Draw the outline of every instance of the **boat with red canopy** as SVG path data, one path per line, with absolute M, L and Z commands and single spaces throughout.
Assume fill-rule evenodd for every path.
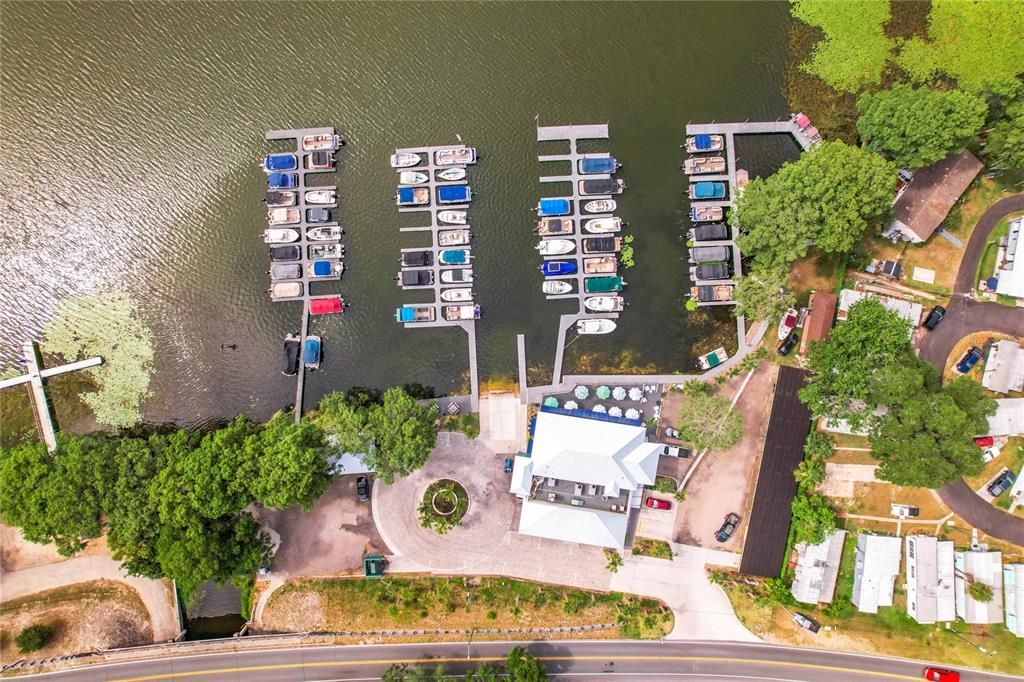
M 339 296 L 325 296 L 327 297 L 311 298 L 309 301 L 309 314 L 316 315 L 342 313 L 344 309 L 344 300 Z

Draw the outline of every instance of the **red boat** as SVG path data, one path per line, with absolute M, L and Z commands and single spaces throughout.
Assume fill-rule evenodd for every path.
M 309 300 L 309 312 L 313 315 L 333 314 L 343 312 L 344 308 L 344 300 L 339 296 L 327 296 L 329 297 L 313 298 Z

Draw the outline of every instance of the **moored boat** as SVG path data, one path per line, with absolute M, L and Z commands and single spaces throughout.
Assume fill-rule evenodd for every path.
M 535 247 L 542 256 L 552 256 L 569 254 L 574 251 L 576 247 L 574 241 L 563 239 L 551 239 L 547 240 L 543 240 Z
M 285 225 L 296 224 L 300 222 L 300 212 L 298 208 L 275 208 L 269 210 L 267 214 L 267 220 L 269 225 Z
M 584 306 L 589 310 L 597 312 L 614 312 L 623 311 L 625 304 L 623 296 L 593 296 L 584 299 Z
M 262 166 L 266 173 L 270 173 L 284 171 L 292 171 L 297 169 L 297 160 L 295 154 L 285 153 L 279 153 L 275 154 L 269 154 L 265 157 Z
M 289 333 L 285 336 L 281 358 L 281 373 L 286 376 L 295 376 L 298 371 L 301 344 L 298 336 Z
M 444 230 L 437 231 L 437 242 L 439 246 L 457 246 L 469 244 L 471 239 L 471 231 L 467 228 L 460 228 L 462 229 Z
M 568 234 L 572 234 L 574 227 L 572 218 L 542 218 L 537 225 L 537 232 L 541 237 Z
M 690 184 L 688 188 L 688 197 L 692 200 L 708 200 L 721 199 L 725 197 L 726 191 L 725 184 L 721 182 L 712 182 L 704 181 Z
M 329 209 L 321 206 L 306 208 L 305 214 L 307 223 L 326 223 L 331 221 L 332 215 Z
M 301 247 L 296 245 L 284 245 L 280 246 L 273 246 L 269 249 L 271 260 L 277 262 L 281 262 L 296 261 L 301 259 Z
M 419 154 L 410 152 L 398 152 L 390 156 L 390 163 L 393 168 L 406 168 L 416 166 L 422 162 L 422 158 Z
M 727 261 L 731 259 L 731 247 L 724 245 L 715 245 L 711 246 L 696 246 L 690 249 L 690 254 L 689 259 L 691 263 L 706 263 L 723 261 Z
M 308 135 L 303 137 L 301 142 L 303 151 L 311 152 L 314 151 L 332 151 L 338 148 L 340 141 L 340 137 L 335 134 L 324 134 L 320 135 Z
M 439 221 L 450 224 L 466 224 L 467 220 L 467 211 L 461 210 L 442 210 L 437 213 L 437 217 Z
M 539 202 L 536 210 L 540 217 L 559 216 L 568 215 L 571 211 L 571 204 L 570 200 L 563 198 L 541 198 Z
M 435 317 L 435 310 L 434 306 L 428 305 L 406 305 L 396 309 L 395 317 L 397 322 L 404 323 L 413 323 L 434 321 Z
M 268 191 L 265 195 L 265 201 L 268 207 L 284 207 L 295 206 L 297 202 L 297 193 L 293 191 Z
M 617 327 L 614 321 L 606 319 L 585 319 L 583 320 L 578 320 L 576 324 L 576 329 L 577 333 L 582 335 L 599 334 L 606 334 L 612 332 Z
M 606 276 L 602 277 L 589 277 L 584 280 L 584 293 L 613 293 L 621 291 L 626 283 L 621 277 L 615 276 Z
M 684 172 L 691 175 L 713 173 L 721 173 L 725 171 L 726 165 L 725 157 L 718 156 L 703 157 L 701 156 L 685 159 L 683 168 Z
M 439 255 L 439 265 L 460 265 L 468 263 L 471 257 L 469 249 L 447 249 L 441 251 Z
M 324 244 L 313 244 L 308 247 L 308 254 L 310 259 L 339 259 L 343 257 L 345 252 L 345 247 L 339 243 L 328 243 Z
M 337 195 L 335 190 L 314 190 L 305 192 L 304 199 L 305 203 L 311 205 L 334 205 L 337 201 Z
M 440 294 L 440 300 L 447 302 L 468 302 L 473 300 L 473 293 L 472 289 L 468 287 L 462 288 L 443 289 Z
M 320 366 L 322 355 L 322 348 L 321 337 L 315 335 L 311 335 L 306 337 L 303 347 L 302 359 L 305 368 L 312 370 L 317 370 Z
M 688 137 L 686 141 L 686 151 L 690 153 L 704 153 L 718 151 L 722 150 L 724 146 L 724 139 L 722 135 L 716 134 L 701 134 Z
M 610 174 L 615 172 L 621 165 L 614 157 L 608 156 L 600 157 L 589 157 L 578 160 L 579 174 Z
M 444 306 L 443 310 L 443 314 L 446 320 L 452 321 L 463 320 L 474 320 L 480 318 L 480 305 L 469 304 L 467 305 L 454 305 Z
M 577 266 L 576 262 L 567 260 L 553 260 L 542 263 L 540 267 L 542 274 L 546 277 L 555 277 L 575 274 L 577 271 Z
M 410 185 L 419 185 L 427 183 L 429 181 L 429 177 L 426 173 L 418 171 L 404 171 L 400 173 L 399 180 L 399 184 Z
M 398 189 L 396 196 L 396 203 L 400 206 L 412 206 L 429 204 L 430 200 L 430 193 L 429 188 L 423 187 L 403 187 Z
M 622 222 L 621 218 L 613 217 L 605 218 L 591 219 L 584 223 L 584 230 L 591 233 L 613 233 L 621 231 Z
M 437 199 L 439 204 L 458 204 L 470 202 L 472 198 L 472 192 L 470 186 L 466 185 L 442 185 L 437 188 Z
M 583 270 L 584 274 L 613 274 L 617 272 L 618 264 L 618 259 L 614 256 L 599 256 L 601 257 L 583 258 Z
M 582 247 L 583 253 L 616 253 L 621 251 L 623 241 L 621 237 L 589 237 L 582 239 Z
M 713 222 L 722 220 L 724 213 L 724 209 L 719 206 L 691 206 L 690 213 L 690 218 L 691 222 Z
M 615 211 L 617 207 L 616 201 L 611 199 L 606 199 L 604 200 L 596 200 L 588 202 L 583 207 L 586 212 L 591 213 L 609 213 Z
M 592 180 L 580 180 L 578 183 L 578 190 L 581 196 L 586 196 L 620 194 L 625 188 L 625 184 L 623 180 L 619 179 L 594 179 Z
M 342 275 L 344 268 L 342 261 L 338 260 L 316 260 L 307 264 L 307 276 L 313 278 L 330 278 L 339 277 Z
M 431 251 L 427 250 L 414 250 L 410 251 L 405 251 L 401 253 L 400 263 L 402 267 L 427 267 L 433 265 L 433 255 Z
M 405 269 L 400 272 L 396 279 L 399 286 L 404 287 L 412 287 L 429 286 L 434 283 L 433 271 L 428 269 Z
M 574 288 L 570 282 L 563 280 L 549 280 L 542 283 L 542 292 L 547 295 L 558 295 L 570 293 Z
M 298 240 L 300 235 L 298 231 L 294 229 L 284 228 L 272 228 L 264 231 L 264 242 L 271 244 L 284 244 L 293 242 Z
M 267 175 L 267 182 L 268 188 L 273 190 L 280 189 L 291 189 L 297 187 L 299 183 L 297 173 L 274 172 Z
M 336 296 L 320 296 L 309 299 L 309 311 L 311 315 L 337 314 L 344 312 L 344 298 Z
M 714 223 L 716 224 L 698 225 L 689 230 L 688 237 L 695 242 L 714 241 L 729 240 L 729 230 L 728 226 L 722 223 Z
M 453 284 L 464 283 L 473 283 L 473 270 L 468 268 L 443 269 L 440 274 L 441 283 Z
M 333 169 L 335 165 L 334 155 L 326 151 L 315 151 L 304 156 L 304 164 L 306 169 L 312 171 L 320 171 Z
M 690 299 L 698 302 L 722 302 L 732 300 L 733 289 L 733 285 L 701 285 L 692 287 L 691 286 Z
M 340 239 L 343 230 L 338 226 L 320 226 L 307 229 L 306 239 L 313 241 L 332 241 Z
M 441 166 L 475 164 L 477 160 L 477 153 L 474 147 L 456 147 L 437 150 L 435 153 L 435 164 Z
M 710 263 L 700 263 L 690 268 L 690 278 L 696 282 L 720 280 L 729 279 L 731 272 L 731 268 L 729 264 L 725 262 L 712 262 Z
M 437 178 L 446 181 L 457 181 L 465 179 L 466 175 L 466 170 L 463 168 L 448 168 L 437 172 Z
M 785 340 L 791 331 L 796 327 L 798 320 L 798 311 L 793 308 L 789 308 L 781 318 L 777 331 L 777 336 L 780 341 Z
M 697 358 L 701 369 L 707 370 L 719 365 L 726 361 L 728 359 L 728 355 L 723 346 Z
M 301 297 L 303 288 L 301 282 L 283 281 L 285 282 L 275 282 L 271 284 L 270 293 L 273 298 L 296 298 Z
M 272 280 L 277 281 L 284 280 L 301 279 L 302 275 L 302 268 L 300 264 L 294 263 L 273 263 L 269 272 Z

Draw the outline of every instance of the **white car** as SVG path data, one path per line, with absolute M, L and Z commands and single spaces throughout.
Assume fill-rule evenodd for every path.
M 667 445 L 663 445 L 661 453 L 662 456 L 673 457 L 680 457 L 680 448 L 675 446 Z

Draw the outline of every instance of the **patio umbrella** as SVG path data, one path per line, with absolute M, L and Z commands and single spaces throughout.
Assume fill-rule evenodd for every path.
M 596 389 L 596 396 L 600 399 L 605 400 L 609 398 L 611 394 L 610 387 L 602 385 Z
M 559 402 L 557 398 L 553 396 L 550 396 L 544 399 L 543 405 L 550 407 L 559 407 Z
M 593 407 L 591 411 L 598 413 L 606 413 L 607 411 L 606 407 L 604 405 L 598 404 Z
M 624 400 L 627 394 L 626 389 L 620 386 L 613 388 L 612 395 L 615 400 Z
M 636 387 L 629 388 L 629 396 L 630 400 L 636 401 L 640 400 L 643 394 L 640 388 Z
M 634 408 L 628 408 L 625 413 L 625 417 L 628 419 L 633 419 L 635 420 L 640 418 L 640 414 L 638 410 Z
M 573 400 L 569 400 L 564 403 L 563 408 L 570 410 L 575 410 L 579 407 L 577 403 Z
M 621 408 L 617 406 L 614 406 L 608 409 L 608 415 L 614 417 L 621 417 L 623 413 Z
M 590 392 L 587 386 L 581 385 L 575 386 L 574 393 L 575 397 L 580 400 L 584 400 L 589 397 Z

